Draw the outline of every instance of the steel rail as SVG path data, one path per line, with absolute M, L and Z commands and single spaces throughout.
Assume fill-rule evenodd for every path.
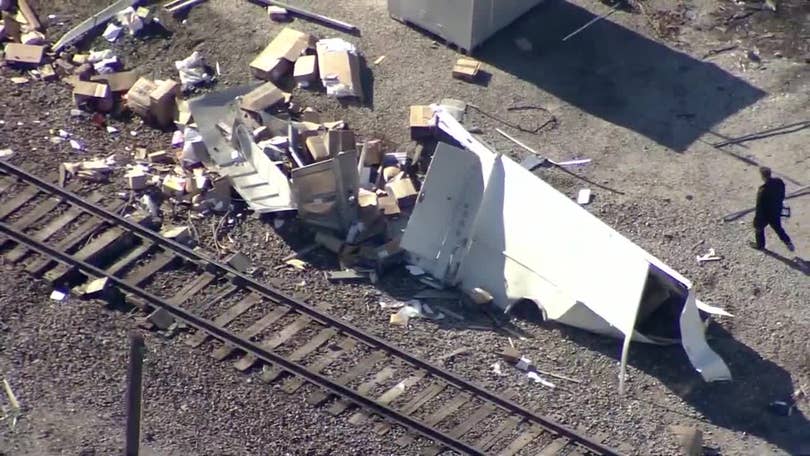
M 460 441 L 436 429 L 397 411 L 338 383 L 333 382 L 324 376 L 268 350 L 257 344 L 188 311 L 152 294 L 144 289 L 130 284 L 90 264 L 35 240 L 26 234 L 15 231 L 10 225 L 0 221 L 0 232 L 16 242 L 60 262 L 71 265 L 88 274 L 101 278 L 105 278 L 121 289 L 137 296 L 155 307 L 164 309 L 180 320 L 190 325 L 205 331 L 217 338 L 256 357 L 269 364 L 274 364 L 342 397 L 346 398 L 371 411 L 398 423 L 411 430 L 452 449 L 467 454 L 484 454 L 481 450 Z
M 0 169 L 38 187 L 61 197 L 92 214 L 109 222 L 125 228 L 151 241 L 160 246 L 169 247 L 173 253 L 177 254 L 213 273 L 218 271 L 233 277 L 236 284 L 282 304 L 288 305 L 318 321 L 324 322 L 370 345 L 384 350 L 406 361 L 415 367 L 423 369 L 460 389 L 467 391 L 506 410 L 561 436 L 567 437 L 584 448 L 597 454 L 608 456 L 623 456 L 615 449 L 593 440 L 547 417 L 540 416 L 512 401 L 499 396 L 474 382 L 462 378 L 454 373 L 435 365 L 339 319 L 331 316 L 307 304 L 259 282 L 227 265 L 218 262 L 196 252 L 184 245 L 167 238 L 118 214 L 113 213 L 98 205 L 87 201 L 78 195 L 59 187 L 7 162 L 0 161 Z

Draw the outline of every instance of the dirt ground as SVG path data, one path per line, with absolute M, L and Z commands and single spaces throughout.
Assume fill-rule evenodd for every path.
M 253 217 L 233 229 L 231 249 L 246 251 L 281 287 L 332 303 L 334 312 L 425 357 L 435 357 L 464 345 L 473 349 L 452 368 L 495 390 L 518 387 L 519 401 L 574 427 L 609 434 L 611 444 L 629 443 L 637 454 L 670 455 L 679 451 L 668 425 L 687 425 L 703 430 L 705 448 L 724 455 L 810 454 L 810 403 L 801 399 L 791 417 L 773 415 L 767 405 L 802 387 L 810 393 L 810 270 L 810 196 L 789 201 L 793 216 L 784 224 L 798 250 L 791 254 L 769 231 L 767 253 L 751 250 L 751 215 L 723 224 L 722 216 L 752 206 L 759 181 L 757 166 L 769 166 L 787 183 L 787 192 L 810 184 L 810 128 L 723 148 L 714 143 L 810 119 L 810 4 L 803 0 L 781 1 L 776 12 L 734 2 L 649 0 L 637 12 L 619 12 L 564 43 L 560 38 L 610 8 L 596 1 L 551 2 L 535 9 L 475 51 L 490 77 L 476 85 L 450 79 L 450 69 L 458 55 L 429 36 L 388 18 L 384 0 L 309 0 L 295 3 L 359 25 L 362 36 L 348 36 L 297 18 L 290 26 L 325 37 L 340 36 L 355 43 L 366 58 L 364 105 L 344 105 L 319 93 L 294 90 L 294 102 L 320 110 L 325 120 L 344 119 L 359 134 L 403 146 L 408 144 L 407 107 L 448 97 L 468 100 L 484 111 L 532 129 L 554 116 L 558 122 L 536 134 L 505 128 L 552 159 L 592 158 L 592 163 L 576 171 L 594 182 L 620 190 L 623 195 L 597 189 L 589 210 L 696 283 L 699 299 L 733 313 L 710 328 L 711 344 L 728 363 L 735 380 L 727 384 L 706 384 L 690 369 L 681 348 L 632 345 L 627 398 L 616 398 L 618 342 L 556 325 L 518 324 L 531 338 L 515 342 L 520 350 L 542 367 L 583 381 L 564 390 L 544 390 L 513 371 L 501 378 L 489 371 L 498 350 L 509 345 L 504 335 L 417 323 L 408 331 L 388 327 L 388 315 L 374 308 L 380 296 L 401 296 L 409 277 L 395 272 L 379 286 L 331 285 L 317 272 L 273 271 L 273 266 L 290 251 L 292 221 L 281 231 Z M 122 338 L 132 319 L 111 314 L 95 318 L 88 304 L 75 304 L 76 319 L 48 301 L 45 287 L 28 284 L 19 291 L 6 288 L 0 300 L 0 319 L 9 329 L 0 332 L 0 375 L 15 384 L 26 410 L 15 432 L 0 424 L 0 454 L 110 454 L 121 442 L 123 381 L 111 373 L 122 368 L 125 351 L 90 342 L 105 332 Z M 144 417 L 150 436 L 145 445 L 156 454 L 394 454 L 399 451 L 369 433 L 345 426 L 317 411 L 296 407 L 266 388 L 259 389 L 202 356 L 194 356 L 171 341 L 150 340 L 167 365 L 153 367 L 161 377 L 155 413 Z M 251 81 L 246 65 L 283 26 L 270 22 L 260 7 L 243 0 L 213 0 L 192 9 L 183 23 L 161 16 L 168 33 L 141 41 L 128 37 L 111 46 L 99 38 L 81 47 L 113 48 L 128 66 L 152 77 L 177 77 L 173 62 L 198 49 L 223 71 L 213 90 Z M 62 82 L 13 85 L 8 78 L 18 74 L 5 67 L 0 74 L 0 146 L 15 150 L 11 161 L 47 175 L 55 163 L 78 157 L 66 144 L 50 144 L 48 129 L 64 127 L 88 143 L 87 155 L 116 153 L 126 157 L 128 147 L 167 148 L 171 133 L 152 130 L 127 117 L 109 121 L 125 133 L 114 137 L 82 120 L 69 118 L 70 91 Z M 41 16 L 56 15 L 48 29 L 52 39 L 108 3 L 103 0 L 50 2 L 34 2 Z M 503 124 L 472 111 L 466 124 L 482 128 L 486 142 L 515 158 L 527 155 L 495 132 Z M 544 170 L 537 174 L 571 197 L 586 184 L 558 171 Z M 59 359 L 38 363 L 33 355 L 55 340 L 64 348 Z M 694 258 L 713 247 L 724 260 L 699 266 Z M 320 269 L 337 267 L 327 259 L 306 258 Z M 187 393 L 194 407 L 180 414 L 178 403 Z M 25 280 L 12 269 L 5 269 L 3 279 Z M 515 44 L 521 37 L 532 43 L 529 51 Z M 528 105 L 545 109 L 513 111 L 507 108 Z M 279 432 L 262 432 L 261 424 L 278 427 Z M 76 408 L 86 416 L 77 421 Z

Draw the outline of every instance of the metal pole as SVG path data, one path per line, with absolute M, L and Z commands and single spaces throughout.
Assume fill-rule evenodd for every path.
M 138 456 L 139 452 L 140 436 L 140 426 L 142 410 L 141 405 L 142 391 L 143 356 L 145 351 L 144 338 L 140 333 L 134 331 L 130 333 L 130 352 L 127 379 L 126 408 L 127 417 L 126 426 L 126 443 L 125 456 Z

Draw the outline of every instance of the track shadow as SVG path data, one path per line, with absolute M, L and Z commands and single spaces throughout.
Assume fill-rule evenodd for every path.
M 608 20 L 600 21 L 564 43 L 562 38 L 597 16 L 582 8 L 560 0 L 550 1 L 534 9 L 483 45 L 477 53 L 478 59 L 526 81 L 576 107 L 604 120 L 639 133 L 680 153 L 715 125 L 765 96 L 765 92 L 728 73 L 712 63 L 697 60 Z M 532 43 L 532 51 L 523 52 L 514 43 L 520 37 Z M 689 122 L 677 120 L 687 118 Z
M 810 443 L 810 423 L 804 414 L 797 409 L 789 416 L 780 416 L 769 411 L 769 404 L 774 401 L 788 401 L 794 391 L 794 384 L 790 374 L 780 366 L 762 357 L 752 349 L 734 338 L 729 332 L 717 325 L 712 325 L 709 330 L 710 344 L 727 363 L 733 375 L 733 382 L 707 383 L 692 369 L 683 349 L 678 345 L 664 347 L 636 343 L 632 344 L 629 359 L 630 365 L 658 379 L 675 394 L 687 403 L 710 423 L 736 432 L 754 435 L 784 450 L 789 454 L 797 454 Z M 620 344 L 616 340 L 594 335 L 578 329 L 552 324 L 567 338 L 581 345 L 618 360 L 620 356 Z

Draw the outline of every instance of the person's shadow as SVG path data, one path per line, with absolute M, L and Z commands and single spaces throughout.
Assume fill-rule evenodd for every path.
M 763 249 L 762 252 L 767 255 L 783 263 L 789 267 L 798 271 L 802 273 L 806 276 L 810 276 L 810 261 L 805 260 L 797 256 L 792 259 L 783 256 L 773 251 L 767 249 Z
M 733 375 L 733 382 L 707 383 L 692 369 L 683 349 L 678 345 L 667 347 L 634 343 L 629 358 L 630 365 L 658 379 L 702 416 L 708 423 L 740 433 L 750 434 L 770 443 L 793 455 L 806 454 L 810 447 L 810 422 L 800 410 L 794 408 L 790 416 L 782 416 L 771 411 L 770 404 L 775 401 L 790 401 L 795 389 L 790 373 L 775 363 L 762 357 L 752 349 L 734 338 L 732 334 L 718 325 L 711 325 L 707 335 L 711 340 L 711 346 L 727 363 Z M 619 354 L 616 345 L 584 331 L 559 325 L 563 335 L 573 341 L 618 360 Z

